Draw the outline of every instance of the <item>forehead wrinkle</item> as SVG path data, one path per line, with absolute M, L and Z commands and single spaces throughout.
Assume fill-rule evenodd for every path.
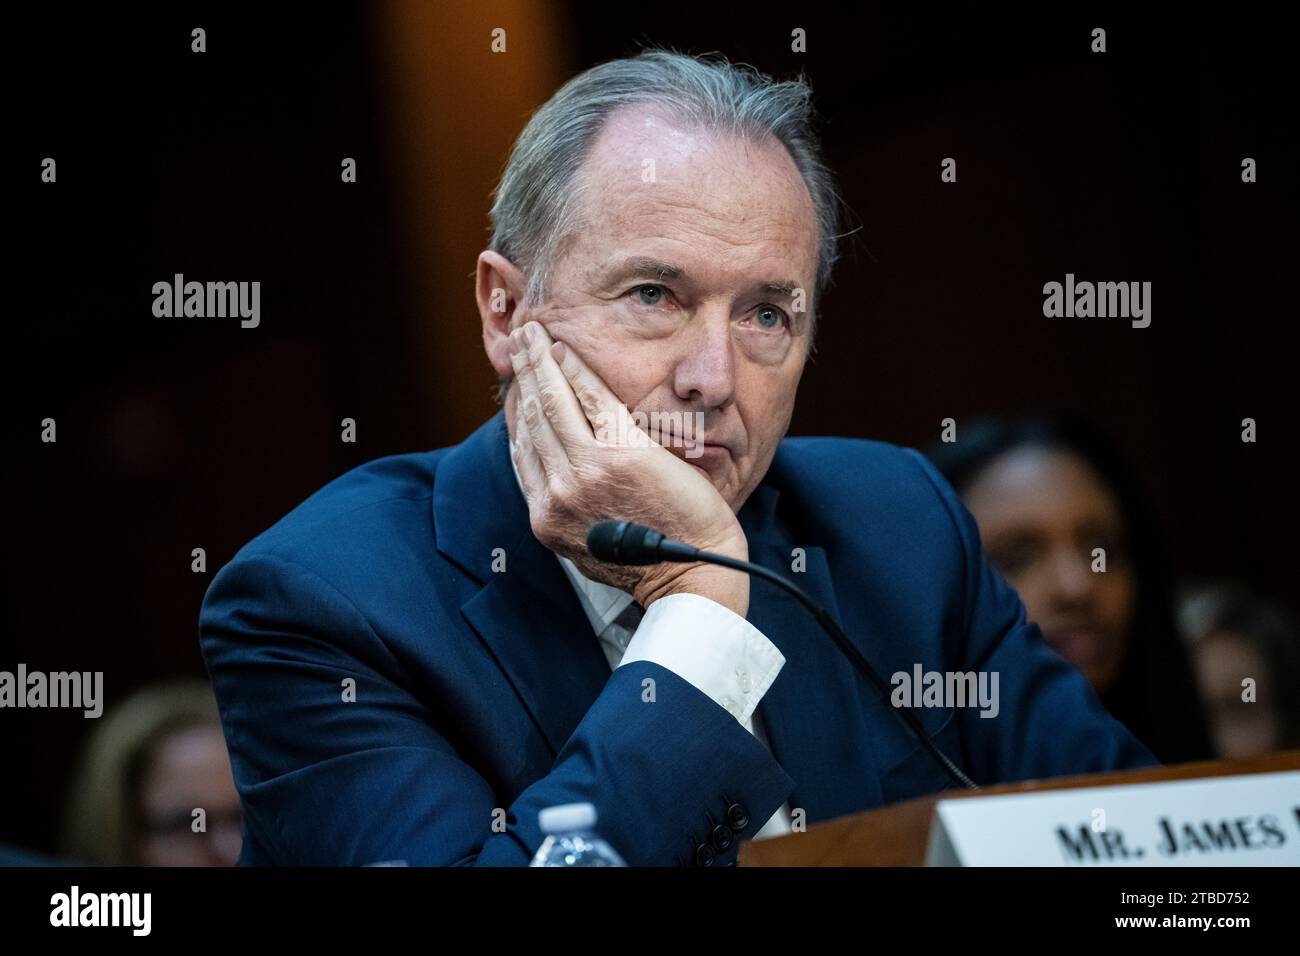
M 610 239 L 635 241 L 658 238 L 686 242 L 690 237 L 725 245 L 728 250 L 737 250 L 777 240 L 792 240 L 797 252 L 807 252 L 800 248 L 810 222 L 803 222 L 797 214 L 785 208 L 741 202 L 711 207 L 701 206 L 697 201 L 663 192 L 596 200 L 598 204 L 589 218 L 589 225 L 608 224 Z M 744 227 L 745 231 L 737 236 L 735 227 Z
M 747 249 L 777 241 L 780 250 L 759 249 L 761 259 L 798 260 L 794 272 L 811 269 L 807 282 L 790 276 L 785 265 L 752 286 L 771 294 L 788 295 L 815 282 L 817 261 L 816 214 L 809 191 L 788 153 L 776 142 L 756 144 L 745 138 L 709 136 L 699 138 L 700 146 L 684 159 L 665 164 L 664 174 L 682 172 L 686 175 L 662 175 L 653 184 L 642 181 L 637 137 L 605 138 L 603 134 L 584 169 L 584 244 L 597 254 L 588 256 L 582 271 L 595 283 L 613 269 L 603 247 L 622 242 L 643 247 L 647 240 L 677 241 L 691 248 L 690 260 L 703 259 L 708 266 L 731 259 Z M 751 168 L 759 151 L 777 162 L 765 162 L 761 174 L 747 178 L 737 171 L 741 164 L 726 163 L 728 151 L 734 156 L 738 146 L 745 156 L 744 168 Z M 680 254 L 656 251 L 645 255 L 685 269 L 687 279 L 700 279 Z M 753 236 L 738 239 L 731 233 L 740 226 Z M 730 194 L 730 201 L 706 202 L 711 198 Z

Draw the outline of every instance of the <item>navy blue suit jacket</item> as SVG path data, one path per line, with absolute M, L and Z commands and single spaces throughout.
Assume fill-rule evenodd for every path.
M 762 581 L 752 584 L 749 620 L 781 650 L 787 663 L 759 705 L 771 750 L 704 693 L 659 665 L 638 661 L 612 671 L 557 557 L 536 541 L 509 460 L 504 417 L 499 413 L 458 447 L 373 461 L 330 483 L 241 550 L 213 581 L 200 613 L 201 644 L 218 701 L 245 817 L 244 864 L 358 864 L 399 859 L 415 864 L 525 864 L 541 842 L 537 813 L 546 806 L 588 800 L 597 807 L 600 831 L 631 864 L 692 864 L 717 824 L 739 831 L 713 862 L 724 865 L 785 800 L 811 824 L 945 788 L 944 776 L 796 601 Z M 798 581 L 829 609 L 879 671 L 997 671 L 1001 713 L 990 720 L 973 707 L 915 711 L 943 750 L 980 784 L 1153 764 L 1152 755 L 1103 709 L 1082 676 L 1046 646 L 1016 595 L 985 559 L 973 520 L 941 477 L 919 453 L 872 441 L 804 437 L 783 441 L 768 473 L 739 514 L 754 561 L 789 574 L 796 547 L 807 557 Z M 344 701 L 347 680 L 355 681 L 355 700 Z

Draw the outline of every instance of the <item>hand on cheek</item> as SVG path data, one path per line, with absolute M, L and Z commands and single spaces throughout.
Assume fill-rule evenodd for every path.
M 584 547 L 588 530 L 599 521 L 614 519 L 637 521 L 708 550 L 747 558 L 747 543 L 731 508 L 708 480 L 688 464 L 655 444 L 635 424 L 625 406 L 567 345 L 557 344 L 537 322 L 529 322 L 510 335 L 511 357 L 519 388 L 513 453 L 528 504 L 533 532 L 546 547 L 573 560 L 585 575 L 631 592 L 646 607 L 659 597 L 685 591 L 704 594 L 744 614 L 748 605 L 748 581 L 744 576 L 703 565 L 660 565 L 645 567 L 618 567 L 594 561 Z

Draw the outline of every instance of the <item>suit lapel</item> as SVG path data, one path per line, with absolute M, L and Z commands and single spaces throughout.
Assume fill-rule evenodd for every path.
M 610 677 L 610 667 L 574 590 L 556 556 L 539 543 L 531 530 L 526 503 L 511 469 L 504 415 L 500 412 L 461 445 L 451 451 L 439 468 L 433 504 L 439 551 L 465 570 L 482 587 L 460 607 L 463 616 L 492 654 L 555 753 L 561 749 Z
M 503 668 L 557 755 L 610 678 L 611 669 L 573 588 L 554 554 L 542 546 L 529 529 L 508 552 L 508 572 L 499 574 L 462 607 L 462 612 Z

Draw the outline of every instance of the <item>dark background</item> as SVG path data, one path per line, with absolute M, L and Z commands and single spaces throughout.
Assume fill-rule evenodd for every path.
M 817 93 L 828 159 L 854 217 L 791 430 L 923 444 L 937 437 L 942 418 L 1025 410 L 1078 411 L 1102 426 L 1136 466 L 1168 536 L 1180 578 L 1232 578 L 1295 602 L 1296 320 L 1294 107 L 1289 32 L 1259 15 L 1141 22 L 1099 14 L 1076 18 L 927 13 L 911 21 L 843 8 L 766 13 L 752 6 L 400 2 L 373 6 L 87 12 L 55 6 L 10 26 L 16 132 L 7 151 L 18 199 L 9 337 L 10 600 L 2 669 L 105 671 L 106 707 L 163 676 L 203 673 L 195 620 L 210 578 L 244 543 L 329 479 L 373 457 L 455 443 L 493 412 L 494 375 L 482 354 L 471 274 L 488 234 L 489 191 L 528 115 L 574 72 L 652 42 L 696 53 L 718 51 L 783 78 L 804 71 Z M 4 711 L 0 719 L 6 782 L 0 840 L 51 850 L 69 769 L 92 724 L 73 711 Z M 177 272 L 198 280 L 261 280 L 262 323 L 153 319 L 151 285 Z M 1045 320 L 1041 286 L 1070 272 L 1081 280 L 1152 281 L 1153 322 L 1142 331 L 1123 320 Z M 507 54 L 489 53 L 490 29 L 507 28 Z M 1092 27 L 1107 28 L 1108 53 L 1089 53 Z M 1258 160 L 1259 183 L 1239 181 L 1243 156 Z M 358 160 L 358 183 L 339 182 L 342 157 Z M 38 181 L 43 157 L 57 159 L 58 184 Z M 789 31 L 807 29 L 809 53 L 791 53 Z M 958 183 L 940 183 L 939 162 L 957 158 Z M 190 53 L 192 27 L 207 29 L 208 53 Z M 41 444 L 40 421 L 57 419 L 58 444 Z M 357 419 L 358 443 L 340 442 L 341 418 Z M 1259 442 L 1242 444 L 1240 420 L 1257 419 Z M 207 549 L 208 573 L 190 572 L 192 548 Z

